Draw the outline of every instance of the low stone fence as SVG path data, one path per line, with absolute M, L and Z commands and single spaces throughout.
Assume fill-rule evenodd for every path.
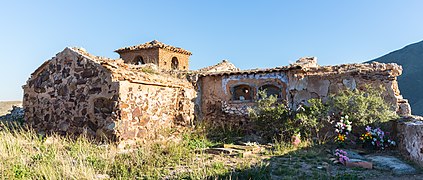
M 423 168 L 423 117 L 417 116 L 409 116 L 411 117 L 404 118 L 399 121 L 397 126 L 398 138 L 398 146 L 400 151 L 403 156 L 419 165 Z

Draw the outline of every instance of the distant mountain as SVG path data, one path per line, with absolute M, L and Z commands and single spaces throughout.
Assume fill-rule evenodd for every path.
M 403 74 L 398 77 L 398 81 L 400 90 L 404 98 L 408 99 L 410 104 L 412 108 L 412 114 L 417 115 L 423 115 L 423 41 L 421 41 L 416 43 L 408 45 L 401 49 L 394 51 L 383 56 L 370 61 L 369 62 L 375 61 L 379 62 L 388 63 L 396 63 L 402 65 L 403 69 Z

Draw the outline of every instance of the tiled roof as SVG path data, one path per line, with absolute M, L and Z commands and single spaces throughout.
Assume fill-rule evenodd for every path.
M 192 53 L 191 52 L 178 47 L 170 46 L 156 40 L 153 40 L 153 41 L 138 45 L 125 47 L 115 50 L 115 52 L 119 53 L 124 52 L 136 50 L 147 49 L 156 48 L 160 48 L 169 50 L 175 52 L 188 55 L 192 55 Z

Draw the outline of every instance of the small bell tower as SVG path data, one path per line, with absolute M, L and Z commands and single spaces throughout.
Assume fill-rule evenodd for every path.
M 159 68 L 169 70 L 189 70 L 189 57 L 193 54 L 188 51 L 178 47 L 174 47 L 160 42 L 154 39 L 153 41 L 138 45 L 126 47 L 115 50 L 116 53 L 118 53 L 125 63 L 132 64 L 140 65 L 145 64 L 152 63 L 158 66 Z

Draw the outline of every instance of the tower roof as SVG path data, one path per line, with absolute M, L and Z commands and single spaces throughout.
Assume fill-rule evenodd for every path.
M 115 52 L 119 53 L 124 52 L 136 50 L 146 49 L 157 48 L 166 49 L 175 52 L 188 55 L 192 55 L 192 53 L 191 52 L 178 47 L 170 46 L 156 40 L 153 40 L 153 41 L 138 45 L 125 47 L 115 50 Z

